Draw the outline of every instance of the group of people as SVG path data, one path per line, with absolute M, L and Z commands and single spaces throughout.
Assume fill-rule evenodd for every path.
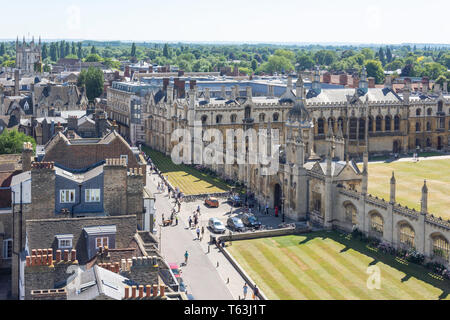
M 259 289 L 255 283 L 252 296 L 253 300 L 259 299 L 258 294 L 259 296 Z M 248 291 L 248 285 L 246 282 L 243 287 L 243 291 L 244 299 L 245 301 Z

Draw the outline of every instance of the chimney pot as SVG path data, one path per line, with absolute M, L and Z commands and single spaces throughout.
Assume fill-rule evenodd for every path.
M 32 255 L 31 258 L 31 264 L 32 266 L 36 266 L 36 255 Z
M 56 263 L 62 262 L 61 261 L 61 250 L 57 250 L 56 253 Z
M 136 298 L 136 290 L 137 288 L 134 284 L 131 288 L 133 289 L 131 289 L 132 291 L 132 298 Z
M 41 261 L 42 257 L 41 255 L 37 255 L 36 258 L 36 265 L 39 266 L 41 265 Z
M 139 298 L 143 298 L 144 286 L 143 285 L 139 285 Z
M 32 249 L 32 254 L 30 255 L 34 256 L 32 255 L 36 256 L 37 254 L 37 250 L 36 249 Z
M 69 260 L 69 250 L 64 250 L 64 262 L 68 262 Z
M 42 249 L 37 249 L 37 255 L 38 255 L 42 256 L 43 252 L 42 253 Z
M 47 249 L 43 249 L 42 251 L 42 255 L 46 256 L 48 254 Z
M 120 263 L 119 262 L 115 262 L 115 273 L 119 273 L 120 271 Z
M 146 297 L 149 297 L 147 298 L 151 297 L 151 287 L 150 285 L 146 285 Z
M 71 251 L 71 261 L 76 261 L 76 251 L 77 250 L 73 249 Z
M 48 259 L 48 265 L 53 265 L 53 256 L 50 252 L 47 257 Z
M 26 256 L 26 266 L 29 267 L 31 266 L 31 256 Z
M 161 284 L 163 285 L 160 285 L 160 295 L 161 297 L 165 296 L 165 285 Z
M 153 297 L 156 297 L 158 294 L 158 285 L 154 284 L 153 287 Z
M 47 265 L 47 255 L 43 255 L 42 258 L 42 265 Z
M 130 287 L 129 286 L 125 286 L 125 295 L 124 299 L 128 299 L 130 296 L 129 295 L 129 291 Z

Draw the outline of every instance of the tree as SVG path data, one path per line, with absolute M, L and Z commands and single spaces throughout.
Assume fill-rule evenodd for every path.
M 450 89 L 450 82 L 444 75 L 440 75 L 435 81 L 435 83 L 436 83 L 440 84 L 442 89 L 444 89 L 443 86 L 446 81 L 447 83 L 447 91 L 449 91 Z
M 51 60 L 56 62 L 58 59 L 58 48 L 57 43 L 51 43 L 50 46 L 50 56 Z
M 77 55 L 79 59 L 82 59 L 82 44 L 83 43 L 79 42 L 77 44 Z
M 66 42 L 65 45 L 64 53 L 64 57 L 70 54 L 70 46 L 69 42 Z
M 384 82 L 384 72 L 380 61 L 376 60 L 367 60 L 365 64 L 366 69 L 368 77 L 373 77 L 375 78 L 375 82 L 376 84 L 380 84 Z
M 314 60 L 308 55 L 302 55 L 297 59 L 298 69 L 302 71 L 307 70 L 312 70 L 314 66 Z
M 91 47 L 91 52 L 89 53 L 93 54 L 97 54 L 97 51 L 94 45 Z
M 72 40 L 71 49 L 71 53 L 72 55 L 76 55 L 77 54 L 75 46 L 75 44 Z
M 17 128 L 12 130 L 4 130 L 0 137 L 0 154 L 17 154 L 22 152 L 24 142 L 30 142 L 33 146 L 33 150 L 35 150 L 36 144 L 35 140 L 31 137 L 26 135 L 23 133 L 17 131 Z
M 86 87 L 86 92 L 87 98 L 91 101 L 100 96 L 103 92 L 104 76 L 102 71 L 98 68 L 89 67 L 88 70 L 82 70 L 79 75 L 77 84 L 79 87 L 84 86 Z
M 97 54 L 92 54 L 92 53 L 88 55 L 85 60 L 87 62 L 98 62 L 102 61 L 102 58 Z
M 45 60 L 48 56 L 49 55 L 48 52 L 48 48 L 47 43 L 44 43 L 42 47 L 42 51 L 41 56 L 42 54 L 42 60 Z
M 361 52 L 365 57 L 366 60 L 373 60 L 375 56 L 373 50 L 369 48 L 363 48 L 361 51 Z
M 277 55 L 272 55 L 265 64 L 264 62 L 260 67 L 261 71 L 272 74 L 276 72 L 279 73 L 286 73 L 294 70 L 294 68 L 291 62 L 285 57 Z
M 386 52 L 386 57 L 387 63 L 391 63 L 393 59 L 392 52 L 391 53 L 391 48 L 389 47 L 387 47 Z
M 136 46 L 134 42 L 132 43 L 131 52 L 131 57 L 136 57 Z
M 386 60 L 384 51 L 382 47 L 381 46 L 378 52 L 378 56 L 380 61 L 383 67 L 386 63 Z
M 258 66 L 258 64 L 257 60 L 253 59 L 251 63 L 251 69 L 252 67 L 253 71 L 257 71 L 256 70 Z
M 168 46 L 167 42 L 164 46 L 163 51 L 163 56 L 167 58 L 169 58 L 169 53 Z
M 5 45 L 3 41 L 0 46 L 0 56 L 3 56 L 6 52 Z

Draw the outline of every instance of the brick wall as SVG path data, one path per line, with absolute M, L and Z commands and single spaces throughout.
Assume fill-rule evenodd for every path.
M 31 191 L 33 209 L 29 216 L 25 219 L 42 219 L 54 217 L 55 203 L 55 173 L 53 163 L 42 163 L 33 163 L 31 173 Z
M 126 196 L 127 184 L 127 170 L 125 166 L 121 165 L 104 165 L 104 188 L 103 192 L 104 196 L 104 211 L 113 216 L 120 215 L 126 213 L 127 207 L 127 200 Z

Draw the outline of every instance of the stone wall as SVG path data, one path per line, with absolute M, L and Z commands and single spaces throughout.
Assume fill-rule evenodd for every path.
M 126 191 L 127 189 L 127 173 L 126 164 L 118 162 L 118 159 L 112 159 L 111 161 L 106 163 L 104 167 L 104 211 L 113 216 L 121 215 L 126 213 L 127 205 Z
M 122 262 L 122 268 L 120 274 L 121 275 L 140 285 L 146 285 L 150 283 L 158 283 L 159 281 L 158 275 L 161 267 L 161 259 L 155 256 L 153 257 L 143 257 L 133 257 L 131 266 L 124 268 Z
M 55 177 L 54 164 L 51 162 L 35 162 L 32 164 L 31 177 L 32 203 L 33 209 L 25 219 L 45 219 L 54 217 L 55 205 Z

